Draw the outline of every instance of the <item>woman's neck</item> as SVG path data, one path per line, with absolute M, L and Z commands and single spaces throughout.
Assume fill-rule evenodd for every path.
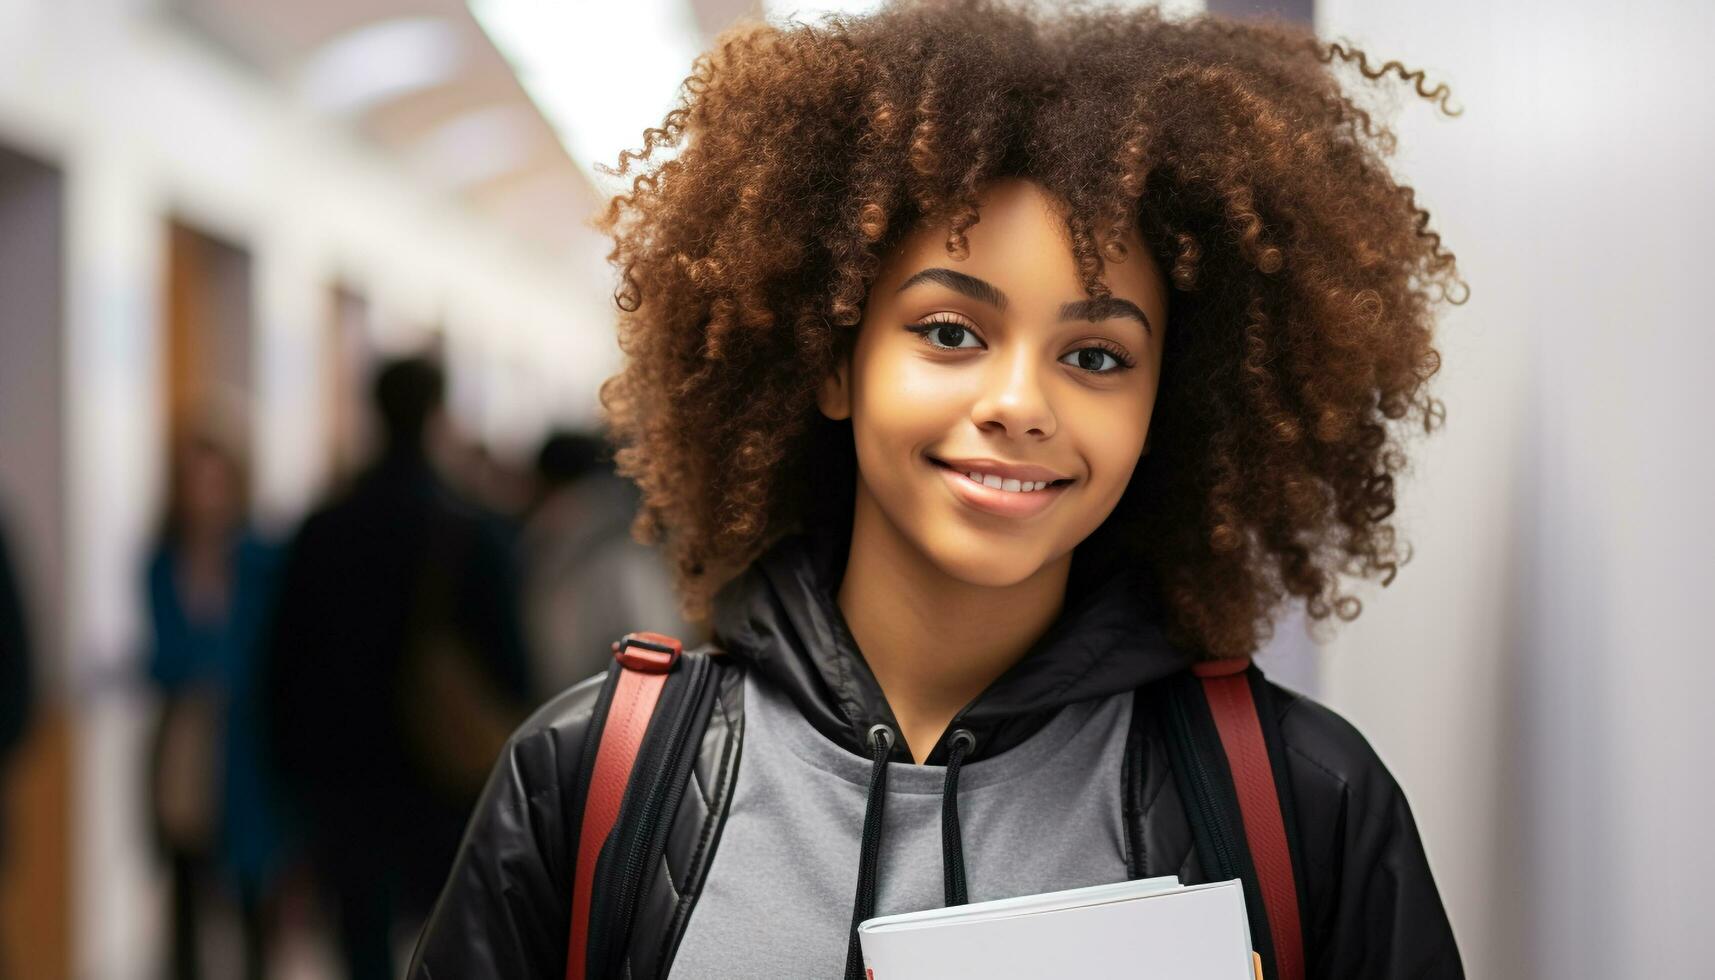
M 1070 556 L 1045 566 L 1025 581 L 1006 587 L 977 586 L 950 578 L 899 532 L 868 496 L 861 491 L 854 515 L 851 549 L 837 600 L 844 618 L 902 729 L 900 733 L 918 763 L 927 757 L 957 713 L 1021 658 L 1059 615 L 1064 599 Z

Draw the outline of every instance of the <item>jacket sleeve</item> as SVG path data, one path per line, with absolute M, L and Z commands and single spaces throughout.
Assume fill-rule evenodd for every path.
M 497 762 L 469 822 L 448 879 L 420 937 L 407 974 L 411 980 L 457 980 L 494 977 L 557 978 L 565 974 L 577 815 L 571 811 L 584 740 L 605 674 L 576 685 L 546 704 L 513 734 Z
M 1309 902 L 1307 965 L 1312 978 L 1463 978 L 1459 952 L 1405 795 L 1366 740 L 1339 715 L 1307 699 L 1276 689 L 1280 723 L 1291 779 Z

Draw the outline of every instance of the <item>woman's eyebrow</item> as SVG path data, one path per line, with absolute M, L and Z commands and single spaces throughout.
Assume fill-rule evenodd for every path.
M 1006 309 L 1008 301 L 1004 292 L 987 281 L 971 275 L 943 267 L 932 267 L 917 272 L 902 283 L 897 292 L 902 292 L 921 283 L 933 283 L 941 285 L 1000 310 Z M 1114 318 L 1129 318 L 1138 321 L 1148 333 L 1153 334 L 1153 325 L 1142 309 L 1129 300 L 1112 296 L 1068 302 L 1062 305 L 1059 312 L 1061 321 L 1082 320 L 1093 322 Z
M 1078 320 L 1097 321 L 1115 318 L 1131 318 L 1140 322 L 1148 333 L 1153 334 L 1153 327 L 1148 317 L 1135 303 L 1122 298 L 1109 296 L 1066 303 L 1060 309 L 1061 321 Z
M 947 268 L 933 267 L 918 272 L 906 280 L 896 292 L 900 292 L 922 283 L 935 283 L 954 290 L 970 298 L 1001 310 L 1005 309 L 1008 301 L 1006 295 L 998 288 L 982 279 Z

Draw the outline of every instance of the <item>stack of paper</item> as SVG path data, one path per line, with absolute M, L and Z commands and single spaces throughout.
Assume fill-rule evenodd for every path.
M 1254 973 L 1250 938 L 1241 882 L 1231 881 L 1183 887 L 1175 877 L 1162 877 L 874 918 L 860 924 L 859 935 L 870 980 L 947 980 L 964 977 L 1000 980 L 1053 977 L 1118 977 L 1169 980 L 1252 980 Z

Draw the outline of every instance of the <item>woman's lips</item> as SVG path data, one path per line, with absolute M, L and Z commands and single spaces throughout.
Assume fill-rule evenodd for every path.
M 1005 517 L 1022 518 L 1033 516 L 1054 503 L 1067 487 L 1067 484 L 1051 484 L 1044 489 L 1025 492 L 1011 492 L 977 483 L 964 474 L 932 459 L 931 463 L 946 482 L 955 496 L 968 505 L 983 512 Z

